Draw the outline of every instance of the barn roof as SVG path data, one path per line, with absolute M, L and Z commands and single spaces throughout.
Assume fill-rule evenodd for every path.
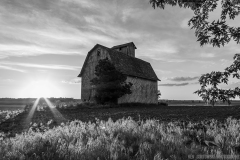
M 78 77 L 81 77 L 83 73 L 85 67 L 89 56 L 91 51 L 92 51 L 98 46 L 100 46 L 106 49 L 108 52 L 112 61 L 112 62 L 118 70 L 119 70 L 124 74 L 129 76 L 141 78 L 149 80 L 158 81 L 159 80 L 152 67 L 151 64 L 143 60 L 133 57 L 127 55 L 121 52 L 114 50 L 114 48 L 119 47 L 121 46 L 115 46 L 110 49 L 110 48 L 97 44 L 89 51 L 81 71 Z M 129 44 L 130 43 L 126 43 L 127 44 L 123 44 L 123 46 Z M 129 42 L 132 43 L 134 42 Z
M 130 76 L 137 77 L 150 80 L 159 80 L 152 67 L 150 63 L 147 62 L 137 58 L 129 56 L 123 53 L 113 50 L 110 49 L 109 52 L 112 62 L 118 70 L 119 70 L 123 73 Z
M 128 46 L 130 44 L 132 44 L 135 48 L 136 49 L 137 49 L 134 43 L 133 42 L 129 42 L 129 43 L 122 44 L 120 45 L 114 46 L 110 49 L 116 49 L 116 48 Z

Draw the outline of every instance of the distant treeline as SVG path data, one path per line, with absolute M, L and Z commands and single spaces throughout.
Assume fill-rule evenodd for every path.
M 175 103 L 180 103 L 178 104 L 183 103 L 207 103 L 205 101 L 201 100 L 174 100 L 164 99 L 160 99 L 159 102 Z M 240 103 L 240 100 L 230 100 L 232 101 L 230 102 L 235 104 L 236 103 Z M 217 103 L 221 104 L 224 102 L 219 102 L 221 101 L 217 102 Z
M 33 104 L 36 100 L 36 98 L 0 98 L 0 105 L 24 105 Z M 47 98 L 52 102 L 57 102 L 55 101 L 66 102 L 75 101 L 75 99 L 71 98 L 61 98 L 63 97 L 58 98 L 50 97 L 52 98 Z

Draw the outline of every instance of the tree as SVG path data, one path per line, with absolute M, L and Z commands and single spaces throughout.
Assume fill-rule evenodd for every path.
M 214 71 L 210 73 L 204 74 L 199 78 L 199 82 L 201 86 L 201 89 L 194 92 L 194 93 L 199 95 L 205 101 L 209 101 L 213 107 L 215 103 L 218 99 L 219 100 L 223 102 L 227 102 L 230 106 L 231 101 L 229 100 L 236 97 L 236 96 L 240 96 L 240 90 L 237 86 L 235 89 L 230 89 L 226 90 L 217 88 L 218 84 L 223 83 L 227 84 L 229 80 L 230 75 L 232 75 L 234 79 L 235 78 L 240 79 L 239 71 L 240 69 L 240 54 L 235 54 L 233 58 L 234 59 L 233 64 L 228 67 L 223 71 L 225 72 L 216 72 Z M 212 86 L 211 87 L 207 89 L 208 86 Z
M 206 44 L 211 44 L 211 45 L 219 47 L 224 45 L 232 40 L 236 41 L 237 44 L 240 44 L 240 27 L 232 27 L 226 24 L 227 15 L 230 19 L 234 20 L 236 16 L 240 13 L 240 0 L 221 0 L 222 11 L 219 19 L 211 22 L 207 21 L 209 17 L 209 13 L 214 11 L 217 7 L 219 0 L 150 0 L 150 5 L 151 3 L 154 9 L 157 7 L 164 9 L 165 5 L 170 5 L 174 6 L 178 5 L 180 7 L 189 8 L 194 11 L 194 16 L 188 21 L 188 25 L 191 26 L 191 29 L 195 29 L 195 35 L 200 43 L 200 47 Z
M 157 94 L 158 98 L 159 99 L 160 99 L 161 93 L 159 89 Z
M 95 96 L 94 97 L 97 103 L 101 104 L 110 103 L 115 103 L 116 105 L 118 98 L 119 98 L 126 94 L 132 94 L 131 89 L 132 83 L 128 82 L 129 83 L 126 82 L 127 76 L 122 73 L 116 69 L 114 65 L 107 59 L 102 59 L 104 60 L 99 60 L 99 62 L 95 68 L 95 73 L 96 77 L 91 80 L 91 84 L 95 86 L 96 92 Z

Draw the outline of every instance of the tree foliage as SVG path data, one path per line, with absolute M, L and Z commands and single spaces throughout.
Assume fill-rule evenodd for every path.
M 221 14 L 218 20 L 215 20 L 211 22 L 207 21 L 209 17 L 209 13 L 214 11 L 217 7 L 219 0 L 150 0 L 150 2 L 154 8 L 158 7 L 164 9 L 166 5 L 177 6 L 185 8 L 189 8 L 194 11 L 194 16 L 188 21 L 188 25 L 191 26 L 191 29 L 195 29 L 195 36 L 197 37 L 197 41 L 199 41 L 201 46 L 208 44 L 219 47 L 224 45 L 233 40 L 238 44 L 240 44 L 240 27 L 233 27 L 228 25 L 226 22 L 227 15 L 231 20 L 234 20 L 236 16 L 240 13 L 240 0 L 221 0 L 221 5 L 222 9 Z
M 117 99 L 121 97 L 126 94 L 132 94 L 131 89 L 132 83 L 128 82 L 129 83 L 126 82 L 127 76 L 123 74 L 115 68 L 115 67 L 108 59 L 99 60 L 98 64 L 95 68 L 95 73 L 96 77 L 91 80 L 91 84 L 95 86 L 96 94 L 95 92 L 95 97 L 94 97 L 97 103 L 103 104 L 108 103 L 117 103 Z
M 239 71 L 240 69 L 240 54 L 235 54 L 233 58 L 234 59 L 233 64 L 228 67 L 222 72 L 216 71 L 218 72 L 213 71 L 210 73 L 204 74 L 200 77 L 199 82 L 202 88 L 193 93 L 197 93 L 203 100 L 208 101 L 214 106 L 215 102 L 218 100 L 225 102 L 229 102 L 227 103 L 230 104 L 230 99 L 234 98 L 237 96 L 239 96 L 240 98 L 240 88 L 238 87 L 237 87 L 233 89 L 223 90 L 225 89 L 219 89 L 217 86 L 221 83 L 223 83 L 228 84 L 229 78 L 232 74 L 233 79 L 234 78 L 240 79 Z M 210 88 L 206 88 L 209 86 L 211 86 Z
M 157 95 L 159 100 L 161 96 L 161 93 L 159 89 Z

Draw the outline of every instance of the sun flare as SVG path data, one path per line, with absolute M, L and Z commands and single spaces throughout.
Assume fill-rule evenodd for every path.
M 24 96 L 29 97 L 38 98 L 45 97 L 49 97 L 53 96 L 54 92 L 54 87 L 53 83 L 49 82 L 51 81 L 45 80 L 37 80 L 39 81 L 34 81 L 32 82 L 24 89 L 23 94 Z

